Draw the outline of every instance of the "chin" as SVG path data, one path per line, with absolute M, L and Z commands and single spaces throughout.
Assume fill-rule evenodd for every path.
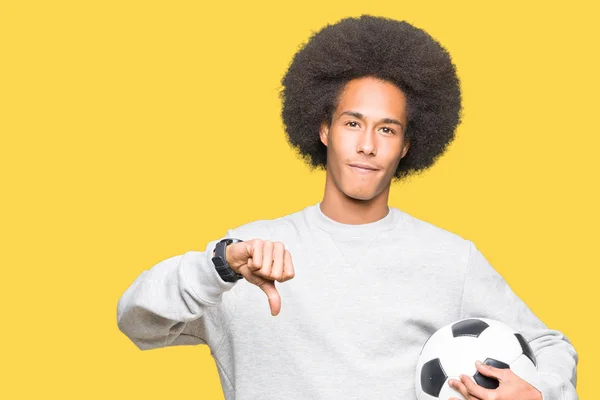
M 355 200 L 364 201 L 368 201 L 372 200 L 375 196 L 375 193 L 369 192 L 360 191 L 354 190 L 356 191 L 344 191 L 344 194 L 348 197 Z

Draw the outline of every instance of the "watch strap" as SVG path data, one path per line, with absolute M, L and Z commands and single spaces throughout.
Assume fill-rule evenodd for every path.
M 219 275 L 224 281 L 229 282 L 235 282 L 244 277 L 243 276 L 235 272 L 226 261 L 226 247 L 230 244 L 235 243 L 242 242 L 242 240 L 233 238 L 226 238 L 219 241 L 216 245 L 212 259 L 215 268 Z

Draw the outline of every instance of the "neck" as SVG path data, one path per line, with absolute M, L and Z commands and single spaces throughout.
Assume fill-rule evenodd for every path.
M 341 192 L 327 175 L 323 200 L 321 201 L 320 208 L 323 214 L 335 221 L 345 224 L 365 224 L 377 221 L 383 219 L 389 212 L 388 201 L 390 184 L 380 193 L 376 196 L 367 200 L 363 200 L 352 198 Z

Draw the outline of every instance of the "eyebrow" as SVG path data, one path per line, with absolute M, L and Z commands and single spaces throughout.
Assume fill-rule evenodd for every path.
M 345 111 L 340 114 L 340 118 L 343 115 L 348 115 L 364 120 L 364 115 L 358 112 L 354 111 Z M 391 124 L 396 124 L 404 128 L 404 125 L 399 121 L 395 119 L 389 118 L 384 118 L 379 121 L 380 122 Z

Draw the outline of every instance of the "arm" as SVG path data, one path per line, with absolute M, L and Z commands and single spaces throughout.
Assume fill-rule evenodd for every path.
M 143 272 L 124 293 L 118 302 L 117 319 L 119 329 L 143 350 L 181 344 L 192 344 L 207 343 L 209 332 L 214 332 L 218 336 L 222 336 L 224 327 L 219 324 L 223 315 L 217 315 L 209 321 L 202 317 L 210 313 L 217 313 L 217 305 L 221 304 L 222 294 L 231 289 L 236 283 L 224 282 L 217 273 L 211 260 L 214 247 L 219 240 L 209 242 L 204 252 L 192 251 L 163 260 L 148 270 Z
M 469 241 L 470 253 L 461 306 L 460 318 L 477 317 L 490 318 L 503 322 L 522 334 L 529 343 L 537 359 L 537 381 L 529 383 L 540 391 L 544 400 L 568 400 L 579 399 L 576 390 L 576 369 L 578 358 L 576 351 L 567 337 L 557 330 L 547 328 L 544 324 L 512 290 L 505 280 L 493 268 L 473 243 Z

